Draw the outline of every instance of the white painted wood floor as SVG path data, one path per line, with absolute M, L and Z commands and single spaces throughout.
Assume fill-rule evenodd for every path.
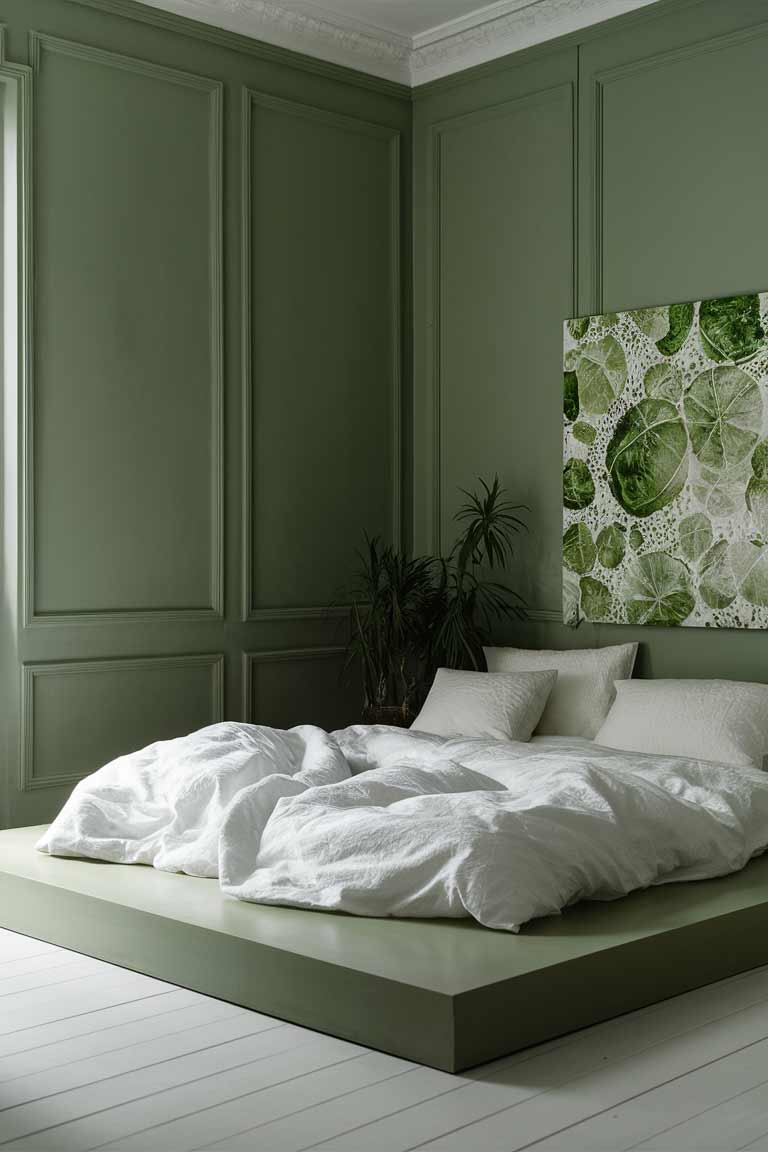
M 768 1152 L 768 967 L 748 973 L 454 1077 L 269 1018 L 0 929 L 0 1148 L 80 1151 L 102 1148 L 123 1152 L 241 1149 L 280 1152 L 319 1148 L 327 1152 L 398 1152 L 421 1147 L 437 1152 L 479 1152 L 528 1148 L 573 1150 L 750 1149 Z

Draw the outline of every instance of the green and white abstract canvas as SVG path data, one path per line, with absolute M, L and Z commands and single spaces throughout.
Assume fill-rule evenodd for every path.
M 768 629 L 768 292 L 606 314 L 566 321 L 564 328 L 563 600 L 565 622 L 573 624 L 582 619 L 618 623 Z

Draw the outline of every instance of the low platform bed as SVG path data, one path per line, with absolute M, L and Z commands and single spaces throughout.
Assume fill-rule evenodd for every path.
M 722 879 L 664 885 L 608 903 L 582 903 L 559 916 L 533 921 L 518 935 L 488 930 L 469 920 L 427 921 L 366 918 L 245 903 L 223 895 L 216 881 L 136 867 L 50 857 L 33 850 L 43 828 L 0 831 L 0 926 L 268 1014 L 444 1070 L 454 1072 L 768 962 L 768 856 L 757 859 L 740 872 Z

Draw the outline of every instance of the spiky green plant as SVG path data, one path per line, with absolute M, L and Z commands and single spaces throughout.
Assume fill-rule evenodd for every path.
M 499 479 L 496 475 L 491 485 L 480 479 L 481 492 L 459 489 L 467 499 L 452 517 L 461 529 L 448 557 L 436 560 L 441 567 L 440 590 L 430 642 L 429 661 L 432 673 L 439 666 L 480 670 L 485 666 L 482 648 L 490 639 L 494 624 L 506 619 L 525 619 L 525 606 L 522 597 L 507 585 L 488 576 L 488 572 L 504 568 L 513 560 L 513 538 L 527 526 L 518 514 L 524 507 L 508 501 Z
M 490 486 L 481 478 L 479 492 L 461 490 L 466 499 L 453 516 L 460 532 L 446 557 L 410 557 L 375 538 L 367 540 L 352 592 L 352 634 L 349 660 L 361 662 L 366 715 L 388 711 L 401 715 L 403 724 L 409 722 L 421 702 L 437 667 L 483 669 L 483 647 L 490 639 L 494 625 L 505 619 L 526 617 L 523 600 L 514 590 L 488 574 L 506 567 L 513 557 L 513 538 L 526 526 L 518 513 L 524 509 L 507 501 L 504 489 L 496 476 Z
M 365 709 L 400 708 L 406 720 L 413 705 L 413 696 L 418 678 L 416 662 L 426 649 L 434 594 L 433 559 L 429 558 L 410 558 L 375 538 L 366 540 L 366 552 L 359 555 L 361 564 L 352 593 L 352 637 L 350 645 L 350 659 L 358 659 L 362 666 Z

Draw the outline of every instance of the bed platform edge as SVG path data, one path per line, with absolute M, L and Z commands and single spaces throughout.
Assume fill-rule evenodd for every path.
M 215 881 L 159 873 L 151 869 L 49 858 L 33 850 L 41 829 L 0 830 L 0 926 L 285 1020 L 445 1071 L 456 1072 L 755 967 L 768 962 L 768 856 L 755 861 L 737 875 L 711 881 L 658 887 L 614 902 L 581 904 L 559 917 L 533 922 L 518 936 L 484 929 L 471 921 L 380 920 L 246 904 L 223 897 Z
M 199 927 L 26 879 L 0 875 L 0 926 L 289 1022 L 448 1071 L 454 1069 L 451 998 L 447 996 Z
M 502 1052 L 516 1051 L 648 1006 L 768 963 L 768 889 L 765 903 L 635 940 L 520 976 L 497 985 L 480 987 L 455 998 L 455 1067 L 462 1070 L 495 1058 Z M 514 1047 L 509 1046 L 511 1021 L 514 1028 Z M 507 1043 L 504 1047 L 505 1024 Z

